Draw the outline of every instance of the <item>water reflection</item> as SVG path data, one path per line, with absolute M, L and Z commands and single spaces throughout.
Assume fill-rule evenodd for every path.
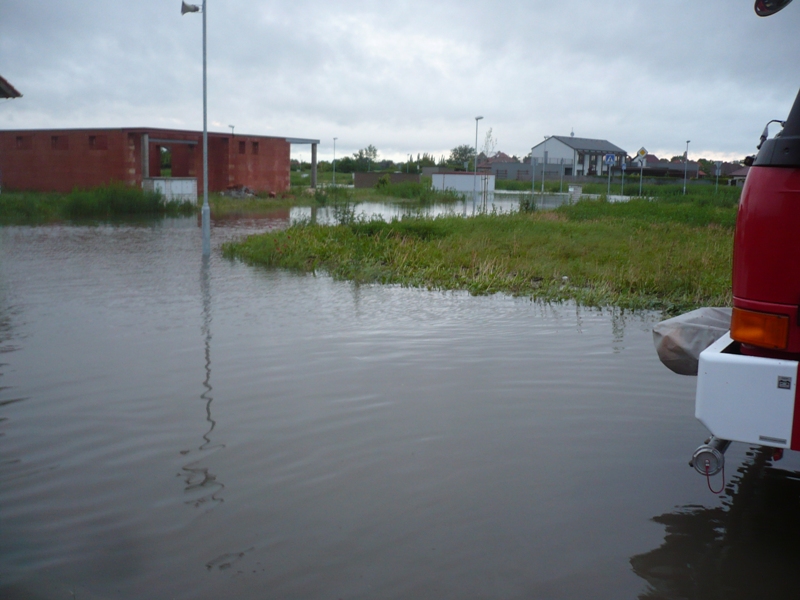
M 800 537 L 800 473 L 783 471 L 770 467 L 771 450 L 762 448 L 747 453 L 747 458 L 725 489 L 723 505 L 711 508 L 693 505 L 687 505 L 652 519 L 666 528 L 664 543 L 658 549 L 632 557 L 630 562 L 635 573 L 648 582 L 648 589 L 638 597 L 643 600 L 658 599 L 719 599 L 785 598 L 797 596 L 796 568 L 800 562 L 800 548 L 796 542 Z
M 204 390 L 200 397 L 204 404 L 208 428 L 202 437 L 204 442 L 197 448 L 201 455 L 198 459 L 184 466 L 185 478 L 185 492 L 196 496 L 186 503 L 199 507 L 207 503 L 220 503 L 225 500 L 220 496 L 225 487 L 210 470 L 208 466 L 204 466 L 202 462 L 207 458 L 204 454 L 224 447 L 224 444 L 212 444 L 211 435 L 216 425 L 211 409 L 213 401 L 211 379 L 211 324 L 212 320 L 211 309 L 210 256 L 203 254 L 200 277 L 203 312 L 203 318 L 201 330 L 204 342 L 204 365 L 205 377 L 202 383 Z M 189 454 L 191 451 L 183 451 L 182 454 Z
M 506 191 L 489 194 L 478 203 L 474 203 L 470 197 L 462 201 L 427 205 L 404 203 L 395 204 L 372 202 L 341 203 L 324 206 L 309 206 L 275 209 L 258 213 L 248 212 L 227 212 L 222 214 L 212 215 L 212 225 L 216 230 L 214 234 L 246 234 L 281 229 L 298 222 L 308 222 L 312 224 L 336 224 L 345 218 L 382 219 L 386 221 L 408 217 L 433 217 L 451 215 L 459 215 L 467 217 L 485 213 L 509 213 L 518 211 L 520 207 L 520 199 L 530 195 L 528 192 L 510 192 Z M 536 194 L 535 203 L 537 209 L 553 209 L 570 202 L 572 198 L 567 194 Z M 199 216 L 197 222 L 199 227 Z
M 13 317 L 18 352 L 6 355 L 3 383 L 31 400 L 0 408 L 13 425 L 0 424 L 0 459 L 18 457 L 22 466 L 0 465 L 0 598 L 20 597 L 45 577 L 79 587 L 76 597 L 252 598 L 264 596 L 287 598 L 525 597 L 542 598 L 632 598 L 644 585 L 630 567 L 630 556 L 660 544 L 661 531 L 649 519 L 674 507 L 706 503 L 682 457 L 701 435 L 691 415 L 691 382 L 664 369 L 652 351 L 651 314 L 531 302 L 527 299 L 347 283 L 222 260 L 216 250 L 202 264 L 198 222 L 192 217 L 139 226 L 61 226 L 0 230 L 0 289 L 25 318 Z M 267 216 L 215 223 L 214 243 L 270 227 L 277 219 Z M 15 596 L 6 593 L 10 584 L 24 591 Z

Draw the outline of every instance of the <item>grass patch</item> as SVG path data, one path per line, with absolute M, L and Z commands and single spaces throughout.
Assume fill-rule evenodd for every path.
M 625 202 L 609 203 L 602 196 L 600 200 L 583 200 L 572 205 L 564 205 L 556 209 L 557 213 L 574 222 L 608 219 L 618 220 L 623 222 L 658 223 L 678 223 L 696 227 L 703 227 L 714 225 L 729 229 L 734 227 L 737 213 L 735 206 L 720 206 L 696 200 L 679 202 L 671 198 L 655 201 L 642 198 L 635 198 Z
M 505 293 L 548 301 L 572 300 L 585 305 L 659 309 L 672 314 L 700 306 L 729 304 L 734 208 L 705 207 L 693 202 L 680 204 L 647 201 L 625 204 L 584 201 L 555 211 L 486 215 L 471 217 L 406 218 L 390 221 L 355 219 L 332 227 L 303 223 L 283 231 L 254 236 L 224 245 L 223 254 L 253 263 L 308 272 L 326 272 L 338 279 L 395 284 L 441 290 L 466 290 L 473 294 Z
M 141 189 L 120 184 L 109 185 L 87 190 L 75 190 L 67 194 L 30 192 L 3 192 L 0 196 L 0 223 L 10 224 L 15 223 L 44 222 L 67 219 L 82 218 L 101 218 L 137 215 L 169 215 L 192 214 L 197 208 L 191 203 L 164 202 L 163 196 L 155 192 L 146 192 Z

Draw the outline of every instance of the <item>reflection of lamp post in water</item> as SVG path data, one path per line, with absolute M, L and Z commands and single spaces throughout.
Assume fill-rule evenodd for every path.
M 209 424 L 209 428 L 202 437 L 204 442 L 197 448 L 200 453 L 219 448 L 225 445 L 211 446 L 211 436 L 216 424 L 212 417 L 211 406 L 213 399 L 211 395 L 213 388 L 210 383 L 211 373 L 211 363 L 210 344 L 212 337 L 210 328 L 211 320 L 210 265 L 210 255 L 203 255 L 200 280 L 201 286 L 203 313 L 202 332 L 204 340 L 205 376 L 202 385 L 204 390 L 200 397 L 205 402 L 206 420 Z M 217 494 L 223 490 L 225 486 L 216 480 L 216 476 L 209 472 L 208 467 L 199 466 L 200 458 L 182 467 L 187 473 L 185 490 L 189 492 L 197 490 L 211 491 L 189 502 L 197 507 L 206 502 L 222 502 L 223 498 L 218 498 Z

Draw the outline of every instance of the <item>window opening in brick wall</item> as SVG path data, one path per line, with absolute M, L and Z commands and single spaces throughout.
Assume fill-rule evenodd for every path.
M 89 145 L 90 149 L 97 150 L 107 150 L 108 144 L 107 135 L 89 135 Z
M 52 149 L 59 150 L 67 150 L 69 146 L 68 143 L 68 137 L 64 136 L 51 136 L 51 145 Z
M 32 136 L 16 136 L 16 148 L 20 150 L 26 150 L 32 148 Z
M 244 141 L 240 141 L 239 144 L 239 154 L 245 154 L 246 150 L 246 144 Z
M 259 142 L 255 141 L 253 142 L 252 143 L 252 154 L 254 155 L 258 155 L 259 149 Z

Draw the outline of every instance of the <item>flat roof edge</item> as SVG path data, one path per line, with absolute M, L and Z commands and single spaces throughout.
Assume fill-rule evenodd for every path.
M 52 131 L 67 132 L 93 131 L 98 132 L 106 131 L 108 132 L 115 131 L 137 133 L 167 132 L 202 136 L 202 130 L 193 130 L 153 127 L 43 127 L 39 128 L 26 128 L 0 129 L 0 133 L 35 133 Z M 238 133 L 232 134 L 228 132 L 208 131 L 209 137 L 227 137 L 231 138 L 240 137 L 265 138 L 280 140 L 284 140 L 288 143 L 314 143 L 318 144 L 320 140 L 301 138 L 297 138 L 282 136 L 245 133 Z

